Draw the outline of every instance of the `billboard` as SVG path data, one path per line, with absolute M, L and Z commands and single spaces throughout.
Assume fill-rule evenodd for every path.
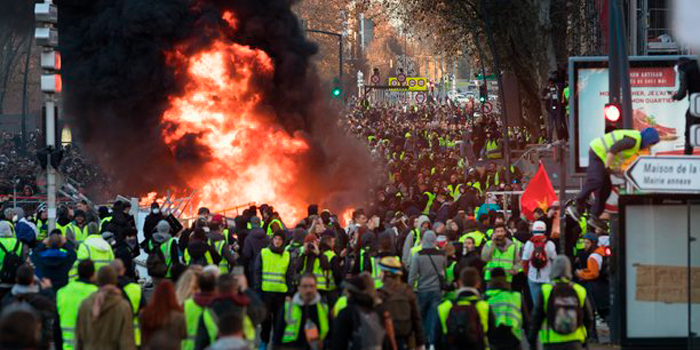
M 630 57 L 630 78 L 632 95 L 633 123 L 634 128 L 640 130 L 649 127 L 657 128 L 661 141 L 651 149 L 653 154 L 682 154 L 684 145 L 685 114 L 689 104 L 688 100 L 676 101 L 671 98 L 678 88 L 677 74 L 674 68 L 679 56 L 647 56 L 643 57 Z M 569 123 L 574 126 L 571 151 L 574 172 L 584 172 L 588 164 L 588 153 L 590 141 L 605 134 L 604 107 L 608 100 L 608 91 L 609 85 L 607 63 L 607 57 L 575 57 L 569 59 L 569 83 L 572 88 L 571 111 Z

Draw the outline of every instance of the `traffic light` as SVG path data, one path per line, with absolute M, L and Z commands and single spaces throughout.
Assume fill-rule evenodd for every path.
M 486 85 L 485 84 L 479 86 L 479 99 L 482 104 L 486 102 L 488 98 L 488 89 Z
M 605 132 L 607 133 L 611 131 L 616 129 L 621 128 L 621 105 L 616 103 L 610 103 L 605 105 L 604 111 L 605 121 Z
M 335 98 L 340 97 L 342 90 L 340 86 L 340 82 L 339 79 L 335 78 L 333 83 L 334 83 L 332 91 L 332 96 Z

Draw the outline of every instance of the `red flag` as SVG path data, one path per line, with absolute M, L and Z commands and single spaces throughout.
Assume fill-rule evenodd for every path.
M 553 202 L 557 200 L 557 196 L 553 188 L 549 178 L 542 164 L 540 163 L 538 171 L 528 184 L 521 198 L 521 206 L 522 212 L 528 220 L 533 220 L 533 211 L 537 208 L 541 208 L 545 211 Z

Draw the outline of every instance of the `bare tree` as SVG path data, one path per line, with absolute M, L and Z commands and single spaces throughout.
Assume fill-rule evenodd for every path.
M 22 63 L 21 57 L 32 41 L 31 32 L 32 26 L 33 2 L 25 0 L 7 0 L 2 6 L 2 11 L 0 11 L 0 114 L 4 114 L 4 104 L 7 94 L 9 85 L 14 74 L 19 71 L 17 66 Z

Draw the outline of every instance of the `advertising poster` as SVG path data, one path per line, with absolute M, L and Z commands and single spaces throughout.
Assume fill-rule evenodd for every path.
M 636 61 L 630 58 L 630 77 L 632 92 L 633 124 L 635 129 L 640 130 L 649 127 L 657 128 L 662 141 L 651 149 L 653 154 L 682 154 L 685 140 L 685 114 L 689 104 L 688 98 L 678 102 L 672 99 L 678 87 L 677 73 L 674 68 L 677 58 L 652 61 Z M 596 62 L 584 62 L 574 70 L 576 106 L 576 116 L 574 120 L 578 122 L 576 140 L 576 167 L 578 171 L 588 166 L 588 151 L 590 142 L 596 138 L 603 136 L 605 127 L 604 108 L 609 101 L 608 90 L 608 74 L 607 63 L 602 59 Z

